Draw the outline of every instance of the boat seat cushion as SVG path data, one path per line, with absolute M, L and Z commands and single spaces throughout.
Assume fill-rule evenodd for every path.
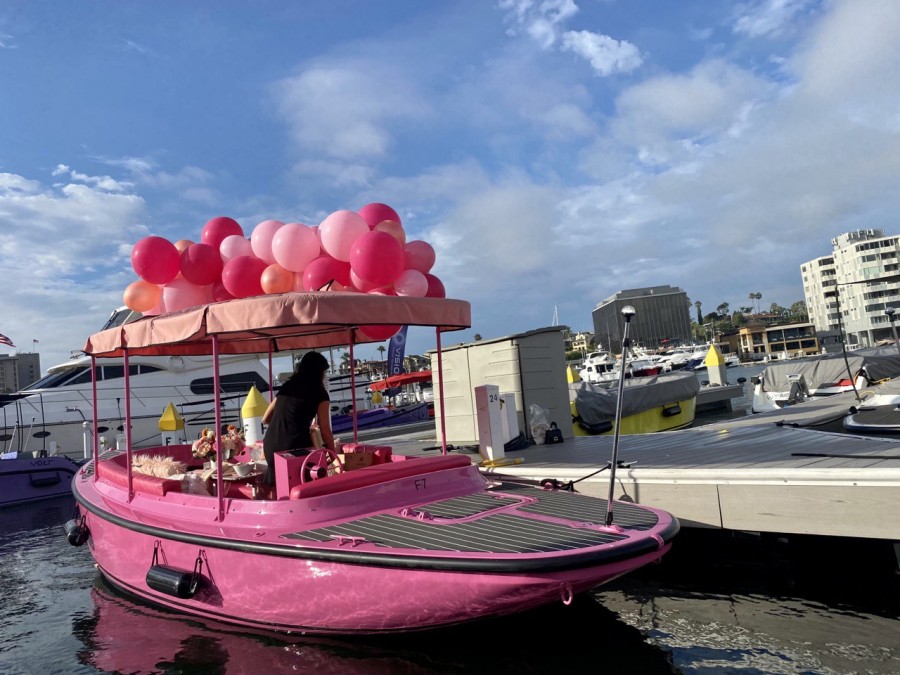
M 462 455 L 447 455 L 436 457 L 413 458 L 365 467 L 324 478 L 296 485 L 290 490 L 290 499 L 300 499 L 327 495 L 377 484 L 385 481 L 411 477 L 448 469 L 467 467 L 471 465 L 469 457 Z
M 169 492 L 181 492 L 181 480 L 169 479 L 134 472 L 132 476 L 132 486 L 135 492 L 139 492 L 162 496 Z M 97 476 L 121 487 L 127 488 L 128 483 L 127 457 L 124 453 L 107 459 L 100 460 L 97 464 Z

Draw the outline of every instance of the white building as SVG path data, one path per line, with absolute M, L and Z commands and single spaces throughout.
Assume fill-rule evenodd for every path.
M 886 236 L 881 229 L 865 229 L 842 234 L 832 239 L 833 253 L 801 264 L 805 300 L 811 321 L 819 332 L 843 330 L 848 346 L 855 347 L 874 346 L 877 341 L 892 338 L 891 323 L 885 312 L 886 307 L 895 307 L 900 321 L 900 236 Z

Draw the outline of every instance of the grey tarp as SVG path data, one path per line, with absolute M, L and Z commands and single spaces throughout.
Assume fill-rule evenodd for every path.
M 683 401 L 695 398 L 700 389 L 699 380 L 693 372 L 673 372 L 650 377 L 629 378 L 624 381 L 623 404 L 623 417 L 664 405 Z M 596 385 L 584 382 L 571 385 L 578 414 L 585 422 L 592 425 L 614 419 L 618 389 L 618 382 L 613 382 L 608 386 Z
M 855 378 L 862 369 L 869 383 L 900 375 L 900 356 L 895 346 L 860 349 L 847 353 L 850 374 L 842 353 L 824 355 L 772 363 L 761 374 L 765 388 L 770 391 L 789 390 L 791 385 L 786 376 L 792 374 L 802 374 L 807 385 L 810 390 L 851 377 Z

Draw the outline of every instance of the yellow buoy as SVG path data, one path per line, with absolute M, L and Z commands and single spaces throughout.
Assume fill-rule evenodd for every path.
M 184 419 L 177 411 L 173 403 L 169 403 L 164 412 L 159 420 L 158 425 L 160 431 L 176 431 L 184 429 Z

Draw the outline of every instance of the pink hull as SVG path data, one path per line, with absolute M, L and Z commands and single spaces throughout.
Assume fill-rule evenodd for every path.
M 190 571 L 201 551 L 205 560 L 204 573 L 209 579 L 192 599 L 183 600 L 148 588 L 145 577 L 152 561 L 155 539 L 91 516 L 86 520 L 92 536 L 91 549 L 98 566 L 110 582 L 125 591 L 167 607 L 213 619 L 255 627 L 316 633 L 361 633 L 396 632 L 441 627 L 488 616 L 500 616 L 567 599 L 660 558 L 669 547 L 626 561 L 575 570 L 536 574 L 489 574 L 388 568 L 304 560 L 214 548 L 166 540 L 160 543 L 160 561 L 171 567 Z

